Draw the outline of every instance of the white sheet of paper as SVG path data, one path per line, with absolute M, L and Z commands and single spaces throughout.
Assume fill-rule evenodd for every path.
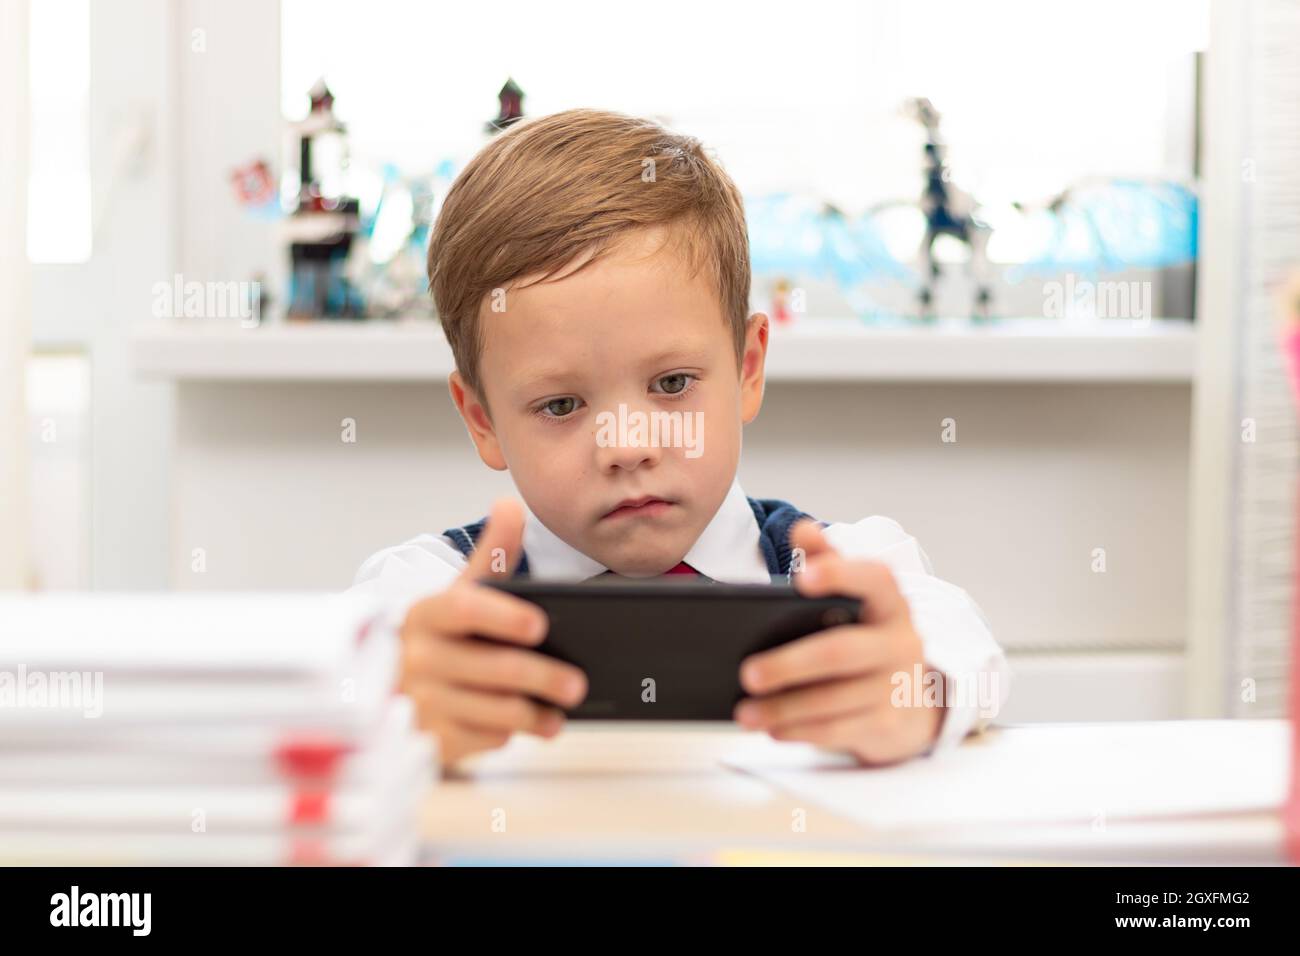
M 745 771 L 823 808 L 870 827 L 885 830 L 1018 822 L 1083 821 L 1261 811 L 1280 807 L 1286 796 L 1291 728 L 1283 719 L 1034 725 L 1001 728 L 970 738 L 956 749 L 890 767 L 860 768 L 847 758 L 804 745 L 749 739 L 723 760 L 728 766 Z

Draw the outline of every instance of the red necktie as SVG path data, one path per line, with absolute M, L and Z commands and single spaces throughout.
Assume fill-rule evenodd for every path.
M 665 572 L 660 576 L 677 575 L 687 575 L 700 576 L 698 571 L 683 561 Z M 616 574 L 618 573 L 608 569 L 599 576 L 620 576 Z

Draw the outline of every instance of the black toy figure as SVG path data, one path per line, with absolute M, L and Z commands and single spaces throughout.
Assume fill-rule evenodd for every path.
M 347 260 L 359 225 L 359 201 L 354 197 L 325 195 L 314 162 L 313 144 L 318 137 L 329 136 L 343 137 L 347 129 L 333 114 L 334 97 L 322 80 L 317 82 L 309 93 L 311 107 L 308 116 L 293 127 L 298 142 L 300 185 L 297 207 L 282 225 L 282 235 L 289 242 L 292 266 L 288 312 L 290 318 L 354 318 L 363 315 L 362 301 L 346 275 Z
M 934 281 L 940 276 L 941 269 L 934 255 L 933 246 L 937 238 L 947 234 L 969 248 L 967 271 L 976 279 L 975 315 L 987 318 L 992 294 L 987 283 L 988 262 L 986 252 L 991 228 L 978 217 L 978 205 L 973 196 L 952 184 L 950 171 L 946 161 L 946 149 L 939 132 L 941 114 L 926 97 L 907 100 L 904 111 L 923 126 L 926 132 L 924 176 L 925 184 L 918 206 L 926 218 L 926 231 L 921 245 L 926 271 L 918 297 L 923 314 L 929 315 L 932 309 Z

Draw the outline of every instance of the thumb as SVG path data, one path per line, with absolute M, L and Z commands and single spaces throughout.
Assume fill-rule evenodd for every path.
M 835 550 L 826 538 L 819 524 L 810 518 L 801 519 L 792 526 L 789 538 L 793 550 L 792 566 L 801 552 L 802 558 L 801 567 L 806 565 L 811 559 L 820 555 L 834 554 Z
M 514 498 L 502 498 L 494 502 L 485 525 L 461 575 L 461 579 L 474 581 L 492 577 L 507 578 L 512 575 L 522 556 L 522 538 L 525 518 L 522 504 Z

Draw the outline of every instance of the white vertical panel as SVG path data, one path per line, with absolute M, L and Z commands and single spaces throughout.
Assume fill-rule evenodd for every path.
M 0 3 L 0 143 L 6 144 L 0 151 L 0 588 L 26 587 L 28 573 L 24 385 L 24 364 L 30 348 L 29 267 L 25 248 L 26 226 L 27 144 L 28 0 Z
M 1264 0 L 1247 6 L 1247 89 L 1242 173 L 1246 186 L 1242 308 L 1237 357 L 1237 406 L 1245 437 L 1240 442 L 1235 476 L 1232 602 L 1232 678 L 1228 690 L 1232 713 L 1242 716 L 1278 715 L 1285 711 L 1295 547 L 1295 492 L 1300 458 L 1295 413 L 1278 343 L 1277 288 L 1287 274 L 1300 267 L 1300 58 L 1300 4 L 1290 0 Z M 1253 680 L 1258 696 L 1254 702 L 1241 698 L 1240 683 Z
M 80 310 L 82 343 L 91 360 L 91 587 L 97 590 L 162 588 L 166 583 L 167 501 L 171 399 L 167 387 L 136 382 L 131 363 L 128 329 L 150 309 L 153 284 L 174 273 L 176 221 L 175 78 L 178 41 L 173 6 L 165 0 L 119 0 L 111 4 L 91 3 L 90 158 L 94 238 L 90 262 L 67 276 L 76 293 L 62 302 L 64 308 Z

